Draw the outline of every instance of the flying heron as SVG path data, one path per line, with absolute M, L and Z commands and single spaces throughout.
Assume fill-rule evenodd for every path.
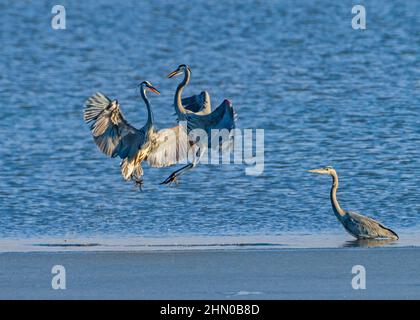
M 144 160 L 148 162 L 151 167 L 163 167 L 172 165 L 187 157 L 187 148 L 185 144 L 179 143 L 179 138 L 180 130 L 186 130 L 179 125 L 172 128 L 164 129 L 157 131 L 154 126 L 153 114 L 149 100 L 147 96 L 147 90 L 156 94 L 161 94 L 150 82 L 144 81 L 139 85 L 141 96 L 147 108 L 147 122 L 141 129 L 137 129 L 128 123 L 121 112 L 118 100 L 111 100 L 103 94 L 99 92 L 96 93 L 87 100 L 84 112 L 84 119 L 87 123 L 91 123 L 90 128 L 95 142 L 98 147 L 105 155 L 113 157 L 119 156 L 122 160 L 120 165 L 123 178 L 126 180 L 132 180 L 141 188 L 143 184 L 142 176 L 143 170 L 141 165 Z
M 215 110 L 211 111 L 210 98 L 207 92 L 203 91 L 200 96 L 193 96 L 183 100 L 181 96 L 184 88 L 189 82 L 191 70 L 189 66 L 181 63 L 178 68 L 169 74 L 168 79 L 184 73 L 184 78 L 177 88 L 175 93 L 174 102 L 175 110 L 178 117 L 178 121 L 186 121 L 188 134 L 195 129 L 200 129 L 205 131 L 209 139 L 206 146 L 211 147 L 211 130 L 216 129 L 221 130 L 225 129 L 230 131 L 235 128 L 236 117 L 236 113 L 233 108 L 231 101 L 225 99 Z M 204 153 L 204 148 L 201 147 L 191 163 L 174 172 L 164 181 L 160 184 L 170 184 L 177 181 L 178 177 L 197 165 L 201 157 Z M 223 143 L 224 144 L 219 146 L 222 150 L 231 144 L 231 140 Z M 190 104 L 187 106 L 183 105 L 186 100 Z M 201 143 L 196 144 L 196 146 Z
M 338 202 L 336 194 L 338 187 L 338 176 L 336 171 L 331 166 L 318 169 L 308 170 L 308 172 L 322 174 L 329 174 L 332 178 L 332 186 L 330 196 L 332 207 L 335 215 L 342 224 L 347 232 L 358 239 L 385 239 L 398 240 L 399 238 L 397 234 L 392 230 L 371 218 L 362 215 L 353 211 L 346 211 L 341 208 Z
M 178 68 L 169 74 L 168 79 L 181 74 L 184 74 L 184 78 L 182 82 L 177 87 L 174 100 L 174 104 L 175 110 L 179 120 L 185 120 L 185 115 L 191 113 L 202 115 L 211 114 L 211 106 L 210 97 L 207 91 L 203 91 L 198 95 L 194 95 L 190 97 L 185 98 L 181 98 L 183 90 L 188 84 L 190 80 L 191 75 L 191 71 L 190 67 L 184 64 L 180 64 Z

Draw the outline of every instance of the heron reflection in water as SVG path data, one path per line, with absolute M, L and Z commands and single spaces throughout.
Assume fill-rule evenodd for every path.
M 375 247 L 380 247 L 385 246 L 391 244 L 395 244 L 395 239 L 355 239 L 351 240 L 348 240 L 341 246 L 346 248 L 353 247 L 364 247 L 368 248 Z

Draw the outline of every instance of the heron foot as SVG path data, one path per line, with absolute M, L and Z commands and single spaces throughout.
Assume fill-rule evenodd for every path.
M 135 178 L 134 182 L 136 186 L 137 187 L 138 187 L 140 191 L 143 191 L 143 188 L 144 184 L 143 179 L 139 178 Z

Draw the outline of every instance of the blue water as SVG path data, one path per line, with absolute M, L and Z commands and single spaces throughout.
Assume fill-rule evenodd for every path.
M 339 199 L 344 209 L 353 209 L 378 219 L 401 234 L 420 230 L 420 140 L 419 1 L 362 1 L 367 10 L 367 30 L 351 29 L 351 1 L 124 1 L 99 0 L 95 1 L 59 1 L 67 10 L 67 30 L 51 29 L 51 8 L 57 1 L 1 1 L 0 6 L 1 31 L 0 78 L 0 238 L 135 236 L 166 237 L 192 235 L 272 235 L 334 233 L 343 231 L 330 209 L 329 196 L 330 178 L 308 174 L 304 170 L 331 164 L 337 169 L 340 179 Z M 245 175 L 245 165 L 199 165 L 175 187 L 158 186 L 175 168 L 155 169 L 145 168 L 145 189 L 142 193 L 121 179 L 118 159 L 108 159 L 98 151 L 82 118 L 83 102 L 94 92 L 99 90 L 119 100 L 127 119 L 139 128 L 145 123 L 145 109 L 134 88 L 139 81 L 147 79 L 162 91 L 161 96 L 152 98 L 156 121 L 161 129 L 174 124 L 172 101 L 175 88 L 180 79 L 166 79 L 166 75 L 182 62 L 192 67 L 192 80 L 186 94 L 208 90 L 215 106 L 225 98 L 231 99 L 239 115 L 238 127 L 265 129 L 265 171 L 258 177 Z

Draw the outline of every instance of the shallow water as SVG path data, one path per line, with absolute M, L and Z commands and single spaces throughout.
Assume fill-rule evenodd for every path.
M 417 232 L 420 226 L 419 93 L 419 1 L 370 1 L 366 4 L 368 29 L 359 32 L 351 28 L 351 1 L 263 1 L 211 1 L 123 1 L 117 6 L 111 1 L 98 0 L 85 2 L 61 1 L 67 11 L 67 30 L 53 30 L 50 25 L 52 2 L 1 1 L 0 7 L 2 26 L 0 65 L 0 169 L 0 238 L 143 237 L 269 235 L 340 233 L 342 228 L 333 216 L 329 201 L 330 178 L 323 176 L 313 176 L 304 170 L 332 164 L 340 175 L 339 199 L 345 209 L 353 209 L 378 219 L 399 233 Z M 259 177 L 245 176 L 244 165 L 200 165 L 173 188 L 158 185 L 174 168 L 145 169 L 145 190 L 142 194 L 121 178 L 117 159 L 108 159 L 98 151 L 82 118 L 83 105 L 88 96 L 99 90 L 119 100 L 127 119 L 139 128 L 145 121 L 145 110 L 134 88 L 139 81 L 147 78 L 162 91 L 161 97 L 151 97 L 157 123 L 162 128 L 174 124 L 172 98 L 179 79 L 166 79 L 166 75 L 182 62 L 192 67 L 192 80 L 186 94 L 208 90 L 216 106 L 226 97 L 232 100 L 239 116 L 238 127 L 265 129 L 265 170 Z
M 147 236 L 129 236 L 116 238 L 102 235 L 98 237 L 56 238 L 33 238 L 17 239 L 9 238 L 0 240 L 0 253 L 17 252 L 98 252 L 136 252 L 177 251 L 240 251 L 245 250 L 249 251 L 256 250 L 299 251 L 310 249 L 335 249 L 351 248 L 359 250 L 378 248 L 420 248 L 420 240 L 417 233 L 413 232 L 405 233 L 401 240 L 395 241 L 386 239 L 364 240 L 358 240 L 346 237 L 341 233 L 306 234 L 289 232 L 281 235 L 209 236 L 175 236 L 165 237 L 159 236 L 155 237 Z

